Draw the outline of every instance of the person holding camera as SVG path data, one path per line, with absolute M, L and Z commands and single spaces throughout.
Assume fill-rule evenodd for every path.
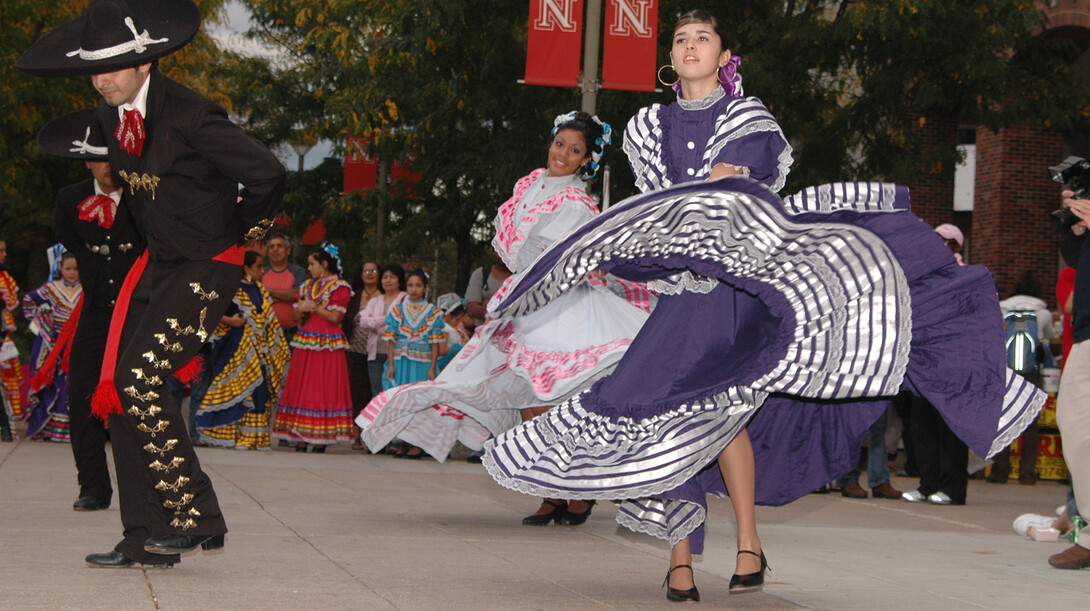
M 1082 190 L 1077 193 L 1065 189 L 1063 204 L 1078 219 L 1061 237 L 1061 251 L 1068 264 L 1083 272 L 1076 275 L 1073 297 L 1073 332 L 1074 342 L 1066 362 L 1057 399 L 1057 422 L 1063 441 L 1063 453 L 1068 467 L 1077 505 L 1090 508 L 1090 270 L 1090 242 L 1086 235 L 1090 212 L 1090 199 L 1086 199 Z M 1051 566 L 1063 569 L 1078 569 L 1090 567 L 1090 545 L 1076 544 L 1070 548 L 1048 558 Z

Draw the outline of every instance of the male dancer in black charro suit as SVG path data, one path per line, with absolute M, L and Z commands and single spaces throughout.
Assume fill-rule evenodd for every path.
M 87 555 L 88 565 L 118 568 L 136 563 L 166 566 L 178 561 L 180 553 L 200 546 L 207 550 L 222 547 L 226 528 L 210 479 L 199 466 L 178 407 L 164 388 L 163 378 L 173 373 L 185 378 L 194 356 L 224 314 L 241 277 L 242 241 L 261 238 L 271 225 L 283 191 L 285 169 L 270 152 L 229 120 L 224 109 L 159 73 L 151 62 L 185 45 L 199 29 L 199 12 L 191 0 L 93 0 L 86 14 L 37 41 L 16 63 L 19 68 L 44 76 L 89 76 L 103 98 L 94 119 L 106 137 L 111 167 L 122 180 L 123 196 L 148 247 L 123 286 L 113 318 L 108 349 L 92 411 L 108 415 L 125 537 L 111 553 Z M 237 202 L 239 183 L 246 187 Z
M 112 313 L 124 278 L 145 247 L 121 198 L 121 187 L 109 164 L 103 136 L 91 130 L 93 108 L 66 115 L 51 122 L 39 133 L 38 140 L 42 149 L 52 155 L 84 161 L 93 178 L 64 187 L 58 191 L 54 207 L 54 220 L 58 241 L 76 257 L 83 289 L 82 303 L 70 353 L 68 379 L 71 444 L 76 466 L 80 492 L 72 508 L 82 512 L 110 507 L 113 492 L 105 452 L 106 432 L 103 421 L 91 417 L 91 396 L 98 382 Z

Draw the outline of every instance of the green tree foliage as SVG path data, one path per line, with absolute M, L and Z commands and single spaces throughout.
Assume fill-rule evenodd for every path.
M 553 116 L 580 106 L 579 90 L 519 85 L 524 72 L 529 3 L 467 0 L 241 0 L 254 12 L 256 38 L 282 52 L 277 61 L 248 60 L 233 99 L 244 116 L 271 140 L 325 137 L 341 143 L 348 134 L 366 134 L 378 159 L 413 167 L 422 177 L 414 198 L 381 187 L 365 197 L 337 195 L 335 185 L 292 204 L 310 215 L 320 201 L 335 237 L 361 246 L 360 254 L 375 243 L 375 218 L 387 218 L 386 245 L 392 258 L 428 257 L 453 241 L 460 286 L 491 235 L 490 220 L 519 177 L 544 163 L 546 138 Z M 1081 51 L 1072 43 L 1041 33 L 1045 25 L 1031 0 L 812 0 L 749 0 L 719 4 L 714 9 L 732 33 L 728 45 L 745 58 L 741 69 L 747 94 L 759 96 L 780 120 L 797 153 L 787 190 L 830 180 L 876 178 L 909 182 L 921 172 L 941 171 L 955 161 L 955 150 L 926 151 L 914 135 L 921 122 L 937 120 L 996 127 L 1024 119 L 1070 129 L 1085 128 L 1088 96 L 1068 67 Z M 640 106 L 673 99 L 670 90 L 660 93 L 600 91 L 597 113 L 615 126 L 617 136 L 604 161 L 612 166 L 613 200 L 632 193 L 632 180 L 620 144 L 624 123 Z M 659 64 L 667 63 L 673 22 L 693 5 L 689 0 L 661 0 L 659 12 Z

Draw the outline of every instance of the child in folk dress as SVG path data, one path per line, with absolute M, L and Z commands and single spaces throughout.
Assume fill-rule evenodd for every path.
M 309 254 L 307 269 L 311 277 L 300 288 L 299 298 L 292 317 L 301 324 L 291 342 L 293 353 L 273 432 L 273 437 L 297 442 L 296 451 L 305 452 L 308 444 L 313 445 L 313 452 L 323 453 L 327 445 L 351 442 L 355 435 L 352 423 L 352 405 L 345 353 L 348 345 L 340 326 L 351 296 L 351 288 L 339 277 L 340 267 L 337 247 L 327 243 Z

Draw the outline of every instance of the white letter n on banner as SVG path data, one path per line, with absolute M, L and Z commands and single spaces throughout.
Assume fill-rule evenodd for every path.
M 633 35 L 638 38 L 650 38 L 653 32 L 649 19 L 650 9 L 653 4 L 653 0 L 613 0 L 614 16 L 609 30 L 609 35 L 629 37 Z
M 574 32 L 578 27 L 578 20 L 574 10 L 578 0 L 540 0 L 539 9 L 533 28 L 544 31 L 551 31 L 558 30 L 564 32 Z

